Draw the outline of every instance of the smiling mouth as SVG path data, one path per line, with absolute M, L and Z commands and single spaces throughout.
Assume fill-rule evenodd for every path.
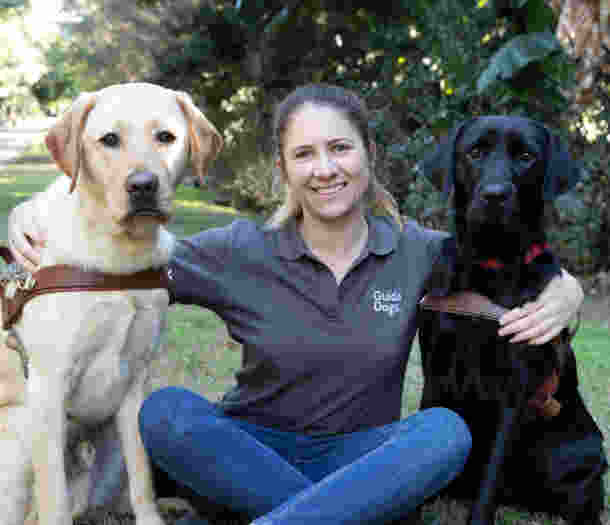
M 347 186 L 347 182 L 343 182 L 341 183 L 335 184 L 331 186 L 314 188 L 311 188 L 314 192 L 324 196 L 329 196 L 334 194 L 340 191 Z

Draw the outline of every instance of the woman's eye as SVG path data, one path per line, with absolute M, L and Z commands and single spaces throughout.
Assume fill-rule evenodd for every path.
M 166 144 L 170 144 L 174 142 L 175 142 L 176 138 L 177 137 L 170 132 L 168 131 L 161 131 L 157 133 L 156 137 L 159 142 Z
M 338 153 L 342 153 L 349 150 L 350 149 L 350 145 L 349 144 L 341 143 L 337 143 L 332 146 L 332 151 Z
M 108 132 L 110 133 L 107 133 L 98 140 L 103 144 L 108 147 L 112 147 L 113 148 L 119 145 L 120 141 L 119 135 L 113 132 Z
M 296 159 L 301 160 L 305 159 L 309 157 L 311 153 L 309 150 L 300 150 L 294 153 L 295 160 Z

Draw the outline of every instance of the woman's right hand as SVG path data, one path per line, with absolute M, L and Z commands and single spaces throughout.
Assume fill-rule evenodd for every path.
M 41 224 L 37 216 L 33 202 L 31 200 L 22 203 L 14 208 L 10 214 L 8 220 L 8 240 L 10 251 L 17 262 L 30 272 L 34 272 L 40 264 L 41 254 L 41 248 L 46 245 L 47 235 L 46 228 Z

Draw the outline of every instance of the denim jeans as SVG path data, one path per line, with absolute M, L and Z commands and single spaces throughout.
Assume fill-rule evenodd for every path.
M 315 436 L 272 429 L 227 416 L 216 406 L 197 394 L 181 388 L 169 387 L 155 392 L 145 400 L 139 415 L 139 425 L 144 444 L 153 463 L 182 484 L 213 501 L 254 518 L 257 525 L 304 525 L 309 523 L 343 525 L 390 522 L 409 513 L 448 484 L 463 468 L 471 448 L 471 437 L 467 426 L 459 416 L 447 409 L 434 408 L 418 412 L 396 423 L 352 433 Z

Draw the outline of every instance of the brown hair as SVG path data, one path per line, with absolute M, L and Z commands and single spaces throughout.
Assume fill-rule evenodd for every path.
M 354 92 L 335 85 L 320 83 L 305 85 L 297 88 L 293 91 L 276 107 L 273 122 L 273 149 L 275 154 L 283 166 L 283 147 L 282 140 L 292 117 L 305 104 L 310 104 L 327 107 L 340 111 L 359 133 L 369 156 L 373 141 L 369 126 L 369 112 L 364 101 Z M 403 223 L 397 204 L 393 196 L 384 188 L 375 175 L 373 167 L 371 167 L 371 182 L 365 194 L 365 199 L 374 213 L 390 215 L 402 230 Z M 300 205 L 293 199 L 289 187 L 284 184 L 284 195 L 282 203 L 269 219 L 266 224 L 272 228 L 278 228 L 285 224 L 290 218 L 300 216 L 302 212 Z M 277 175 L 284 183 L 284 177 L 282 171 Z

